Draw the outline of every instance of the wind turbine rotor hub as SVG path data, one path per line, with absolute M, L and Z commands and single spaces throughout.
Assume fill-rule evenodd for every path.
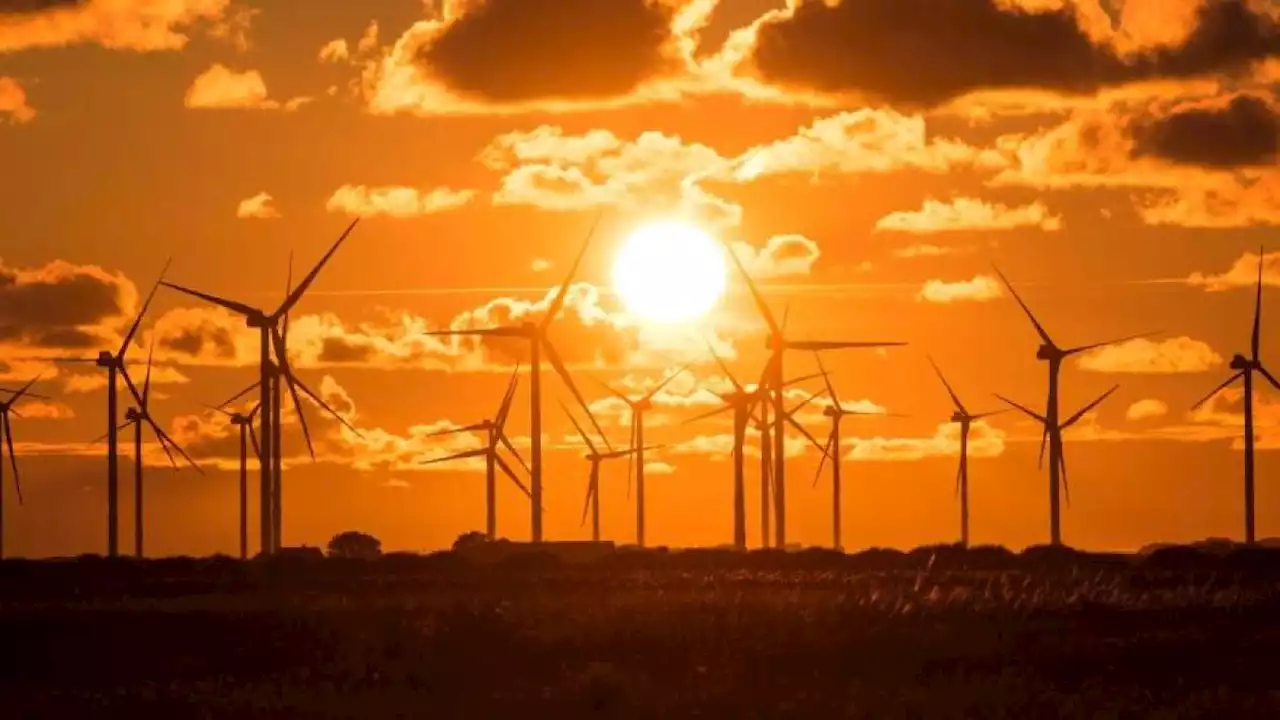
M 1049 344 L 1043 344 L 1038 348 L 1037 355 L 1037 359 L 1048 361 L 1061 358 L 1063 354 L 1059 348 Z
M 837 408 L 833 407 L 825 407 L 823 410 L 823 415 L 830 418 L 839 418 L 842 414 Z
M 955 412 L 951 417 L 951 421 L 956 423 L 965 424 L 970 420 L 965 414 L 959 412 Z
M 108 351 L 101 351 L 98 356 L 96 362 L 98 366 L 105 368 L 110 368 L 116 365 L 116 357 Z
M 1243 371 L 1254 367 L 1254 363 L 1249 359 L 1238 353 L 1232 357 L 1230 365 L 1231 369 Z

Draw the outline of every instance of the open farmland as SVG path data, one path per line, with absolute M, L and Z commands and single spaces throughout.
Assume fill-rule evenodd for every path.
M 1280 642 L 1280 559 L 1271 551 L 1242 551 L 1219 557 L 1176 548 L 1143 559 L 1039 550 L 1017 556 L 994 549 L 963 552 L 947 548 L 910 553 L 623 553 L 580 565 L 529 556 L 483 566 L 449 554 L 389 557 L 372 562 L 280 559 L 243 563 L 227 560 L 11 562 L 0 565 L 1 607 L 0 699 L 8 717 L 330 717 L 1120 717 L 1275 717 L 1280 710 L 1280 683 L 1267 660 Z

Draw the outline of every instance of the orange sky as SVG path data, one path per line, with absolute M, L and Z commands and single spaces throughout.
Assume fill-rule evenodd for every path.
M 289 253 L 310 266 L 354 215 L 366 218 L 296 312 L 289 341 L 300 373 L 363 430 L 360 439 L 313 411 L 321 462 L 310 464 L 294 424 L 287 433 L 285 544 L 320 544 L 342 529 L 369 530 L 394 549 L 434 549 L 483 524 L 483 481 L 474 468 L 418 463 L 480 440 L 424 440 L 430 430 L 474 422 L 496 409 L 513 358 L 470 342 L 437 341 L 420 333 L 527 313 L 563 275 L 595 212 L 608 211 L 554 338 L 593 401 L 605 397 L 591 377 L 639 388 L 664 376 L 673 360 L 697 365 L 663 394 L 647 434 L 669 448 L 650 457 L 650 543 L 715 545 L 732 539 L 727 424 L 674 424 L 707 408 L 723 381 L 692 328 L 655 329 L 628 317 L 609 286 L 612 255 L 632 228 L 678 217 L 730 241 L 800 338 L 909 341 L 907 349 L 834 353 L 827 358 L 843 400 L 910 416 L 845 422 L 845 543 L 850 548 L 952 541 L 959 530 L 953 483 L 957 451 L 947 398 L 924 358 L 931 353 L 973 410 L 999 408 L 994 391 L 1039 408 L 1044 392 L 1034 330 L 994 280 L 993 261 L 1008 275 L 1060 344 L 1068 347 L 1153 330 L 1159 334 L 1070 361 L 1063 372 L 1064 412 L 1072 412 L 1116 382 L 1121 389 L 1066 436 L 1073 502 L 1063 517 L 1067 543 L 1100 549 L 1241 533 L 1241 395 L 1228 393 L 1195 414 L 1187 408 L 1228 374 L 1227 360 L 1247 345 L 1258 247 L 1280 221 L 1279 5 L 1269 0 L 616 0 L 374 0 L 370 2 L 29 0 L 0 11 L 0 150 L 6 231 L 0 243 L 0 361 L 10 386 L 42 372 L 53 403 L 30 403 L 15 424 L 27 503 L 19 509 L 6 476 L 6 550 L 30 556 L 104 551 L 105 448 L 88 444 L 106 425 L 100 376 L 19 359 L 32 354 L 90 355 L 115 344 L 168 255 L 172 281 L 268 306 L 283 294 Z M 130 356 L 140 360 L 154 335 L 161 365 L 155 414 L 209 471 L 148 474 L 148 547 L 159 554 L 235 551 L 235 438 L 200 403 L 219 402 L 253 380 L 255 338 L 235 318 L 162 291 Z M 1046 477 L 1035 469 L 1038 428 L 1008 413 L 974 430 L 973 539 L 1018 547 L 1047 539 Z M 556 405 L 548 401 L 547 535 L 577 539 L 587 468 Z M 697 329 L 712 333 L 741 378 L 758 376 L 764 357 L 762 326 L 733 276 L 727 298 Z M 823 545 L 830 536 L 827 481 L 811 489 L 818 453 L 797 443 L 789 468 L 790 540 Z M 1267 388 L 1258 395 L 1260 535 L 1279 535 L 1280 400 Z M 603 471 L 604 536 L 629 543 L 635 531 L 621 462 Z M 498 500 L 502 535 L 528 537 L 526 501 L 504 484 Z M 627 419 L 607 400 L 596 405 L 615 444 L 625 444 Z M 748 472 L 748 537 L 758 543 L 755 458 Z M 528 436 L 527 382 L 522 383 L 510 430 Z M 1263 265 L 1267 286 L 1280 285 L 1277 255 Z M 788 357 L 794 374 L 814 371 L 812 357 Z M 1277 349 L 1264 311 L 1263 359 Z M 825 438 L 824 419 L 810 412 L 806 424 Z M 125 492 L 122 526 L 131 528 L 131 493 Z M 569 396 L 548 373 L 550 399 Z

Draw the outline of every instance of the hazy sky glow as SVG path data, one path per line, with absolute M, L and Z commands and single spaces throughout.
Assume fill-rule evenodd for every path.
M 6 476 L 6 551 L 32 556 L 104 551 L 105 448 L 87 443 L 105 430 L 103 375 L 24 359 L 33 355 L 85 356 L 115 345 L 169 255 L 172 281 L 271 307 L 283 296 L 290 257 L 308 268 L 356 215 L 365 219 L 293 317 L 289 340 L 298 372 L 362 433 L 311 413 L 320 461 L 309 460 L 295 419 L 286 416 L 285 544 L 320 544 L 342 529 L 369 530 L 392 549 L 434 549 L 484 524 L 480 466 L 419 461 L 482 445 L 480 436 L 425 437 L 493 414 L 521 346 L 425 336 L 424 331 L 489 325 L 539 314 L 599 211 L 605 217 L 553 336 L 616 445 L 626 442 L 629 414 L 591 378 L 641 392 L 683 362 L 696 365 L 656 397 L 647 434 L 668 448 L 650 457 L 650 544 L 719 544 L 731 541 L 729 424 L 678 422 L 713 407 L 729 384 L 707 357 L 708 336 L 741 380 L 758 378 L 766 352 L 762 325 L 732 270 L 724 300 L 697 322 L 655 326 L 629 313 L 613 290 L 614 258 L 627 236 L 649 223 L 679 221 L 728 242 L 798 338 L 909 341 L 907 349 L 836 352 L 824 358 L 847 406 L 907 416 L 845 420 L 845 544 L 851 548 L 951 541 L 959 531 L 953 488 L 957 445 L 948 397 L 924 358 L 933 355 L 972 412 L 1000 408 L 995 392 L 1039 409 L 1045 392 L 1035 332 L 995 278 L 992 262 L 1007 274 L 1059 344 L 1069 347 L 1149 331 L 1157 334 L 1071 359 L 1063 372 L 1064 415 L 1118 382 L 1120 390 L 1066 434 L 1072 493 L 1063 528 L 1068 544 L 1107 549 L 1241 533 L 1241 393 L 1232 389 L 1194 413 L 1188 407 L 1229 375 L 1229 357 L 1247 347 L 1258 252 L 1280 220 L 1280 4 L 1264 0 L 394 0 L 331 4 L 287 0 L 30 0 L 0 4 L 0 136 L 7 231 L 0 243 L 0 380 L 11 387 L 45 372 L 39 390 L 57 399 L 24 404 L 14 424 L 27 502 L 19 508 Z M 147 444 L 149 548 L 158 553 L 234 552 L 237 433 L 201 403 L 219 403 L 253 381 L 257 338 L 239 318 L 162 291 L 129 356 L 141 362 L 154 338 L 158 363 L 153 412 L 209 474 L 166 472 L 160 447 Z M 1035 467 L 1039 428 L 1012 412 L 976 424 L 972 437 L 973 539 L 1020 547 L 1047 539 L 1046 479 Z M 568 393 L 547 373 L 547 536 L 577 539 L 588 463 L 554 400 Z M 789 440 L 789 539 L 811 545 L 829 540 L 829 491 L 811 487 L 819 455 L 799 437 Z M 1280 398 L 1264 386 L 1257 397 L 1259 535 L 1280 535 Z M 604 536 L 630 543 L 634 530 L 624 462 L 603 469 Z M 1280 261 L 1266 256 L 1262 358 L 1274 354 Z M 503 485 L 498 528 L 509 538 L 529 536 L 527 501 Z M 508 430 L 528 442 L 527 382 L 522 382 Z M 754 436 L 748 483 L 748 538 L 758 542 Z M 817 406 L 800 417 L 821 438 L 828 428 Z M 814 372 L 814 358 L 793 354 L 788 374 Z

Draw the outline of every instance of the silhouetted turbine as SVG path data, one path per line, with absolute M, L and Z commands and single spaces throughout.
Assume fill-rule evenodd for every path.
M 878 348 L 904 346 L 906 342 L 796 341 L 788 339 L 785 334 L 785 315 L 783 325 L 778 324 L 759 290 L 727 241 L 721 239 L 727 254 L 743 278 L 759 312 L 769 328 L 768 348 L 771 354 L 769 362 L 772 377 L 768 383 L 772 391 L 773 413 L 772 441 L 773 445 L 776 544 L 780 549 L 786 546 L 785 485 L 785 422 L 783 410 L 783 394 L 781 388 L 783 375 L 783 356 L 786 350 L 802 350 L 813 351 L 860 348 Z
M 847 416 L 861 416 L 872 415 L 884 417 L 902 417 L 896 414 L 858 411 L 845 409 L 822 361 L 820 353 L 815 353 L 815 357 L 828 392 L 831 397 L 832 405 L 823 409 L 823 415 L 831 420 L 831 430 L 812 485 L 816 487 L 821 478 L 825 463 L 829 457 L 832 464 L 832 525 L 833 549 L 839 551 L 843 550 L 842 537 L 842 481 L 841 472 L 842 462 L 840 429 L 843 418 Z
M 238 522 L 239 556 L 243 561 L 248 558 L 248 449 L 251 442 L 254 452 L 254 456 L 260 464 L 262 461 L 260 447 L 253 426 L 254 417 L 259 412 L 261 405 L 257 404 L 246 413 L 230 412 L 220 407 L 206 406 L 211 409 L 226 416 L 232 426 L 238 428 L 239 442 Z
M 1029 319 L 1042 341 L 1036 355 L 1037 359 L 1046 362 L 1048 367 L 1048 392 L 1043 424 L 1044 428 L 1041 449 L 1041 464 L 1046 440 L 1049 448 L 1050 535 L 1052 545 L 1061 545 L 1061 515 L 1062 479 L 1060 473 L 1064 466 L 1061 430 L 1067 426 L 1059 423 L 1059 380 L 1062 363 L 1068 357 L 1091 350 L 1146 336 L 1153 333 L 1137 334 L 1113 340 L 1065 349 L 1059 348 L 1001 271 L 993 265 L 994 270 Z M 1021 408 L 1035 417 L 1041 416 Z
M 716 393 L 725 406 L 684 420 L 682 424 L 688 424 L 717 416 L 729 411 L 733 411 L 733 442 L 732 446 L 733 478 L 733 543 L 735 548 L 742 550 L 747 548 L 745 481 L 745 443 L 747 426 L 752 419 L 755 406 L 767 407 L 768 393 L 767 388 L 760 384 L 749 390 L 739 383 L 722 359 L 708 343 L 708 350 L 733 387 L 730 393 Z M 821 394 L 821 392 L 810 396 L 789 411 L 784 411 L 783 418 L 809 438 L 812 443 L 821 450 L 822 446 L 793 418 L 796 412 Z M 762 491 L 761 502 L 767 518 L 768 491 L 766 479 L 762 484 L 766 489 Z M 783 388 L 818 376 L 811 375 L 791 380 L 783 384 Z M 766 532 L 764 539 L 766 547 L 768 538 Z
M 927 358 L 949 394 L 955 409 L 949 420 L 960 425 L 960 454 L 956 480 L 956 494 L 960 501 L 961 546 L 970 546 L 970 515 L 968 461 L 968 440 L 972 422 L 1008 411 L 1002 410 L 973 414 L 967 410 L 931 356 Z
M 631 418 L 628 447 L 637 449 L 629 458 L 627 494 L 629 500 L 631 491 L 631 479 L 634 473 L 636 488 L 636 532 L 637 546 L 642 548 L 646 546 L 646 507 L 644 443 L 644 414 L 653 408 L 652 399 L 678 376 L 689 368 L 682 366 L 670 374 L 652 389 L 638 398 L 633 398 L 615 389 L 607 383 L 600 383 L 605 389 L 626 404 L 630 410 Z
M 281 546 L 277 531 L 282 513 L 274 507 L 279 496 L 277 486 L 283 456 L 278 447 L 278 416 L 279 378 L 283 377 L 287 383 L 313 456 L 305 419 L 296 391 L 300 387 L 312 400 L 346 424 L 346 420 L 335 412 L 317 395 L 299 381 L 289 372 L 285 342 L 280 330 L 280 324 L 303 297 L 323 269 L 358 224 L 358 218 L 353 221 L 299 285 L 290 291 L 279 307 L 270 312 L 241 303 L 167 282 L 161 284 L 183 293 L 222 307 L 243 317 L 248 327 L 260 331 L 260 378 L 255 387 L 260 390 L 261 434 L 260 530 L 262 552 L 269 555 Z
M 600 453 L 566 405 L 561 402 L 561 407 L 570 420 L 580 437 L 586 445 L 589 451 L 586 457 L 590 464 L 589 476 L 581 524 L 585 525 L 588 513 L 590 512 L 592 523 L 592 542 L 600 542 L 599 476 L 601 463 L 607 460 L 618 459 L 635 455 L 642 448 L 632 447 L 622 450 L 612 450 Z M 609 441 L 602 435 L 607 447 Z M 658 445 L 646 449 L 657 449 Z M 590 409 L 586 413 L 591 416 Z
M 0 446 L 0 558 L 4 558 L 4 489 L 4 455 L 7 450 L 13 474 L 16 497 L 19 505 L 23 504 L 23 498 L 11 427 L 12 421 L 11 416 L 22 416 L 14 407 L 22 398 L 47 399 L 47 397 L 28 392 L 39 379 L 38 375 L 17 391 L 0 388 L 0 392 L 11 394 L 10 398 L 0 403 L 0 433 L 3 437 Z
M 529 468 L 506 434 L 505 425 L 511 409 L 518 384 L 518 364 L 509 382 L 495 417 L 468 426 L 449 429 L 429 434 L 424 437 L 438 437 L 467 432 L 485 432 L 487 437 L 485 448 L 460 452 L 449 456 L 426 460 L 422 464 L 434 464 L 464 459 L 484 457 L 486 464 L 485 476 L 486 498 L 486 537 L 491 541 L 497 539 L 496 482 L 496 470 L 500 469 L 526 497 L 532 499 L 531 492 L 519 478 L 499 452 L 500 447 L 505 447 L 528 474 Z
M 567 295 L 601 219 L 597 216 L 578 253 L 564 282 L 554 296 L 545 315 L 537 322 L 525 321 L 517 325 L 461 330 L 438 331 L 425 334 L 431 336 L 475 336 L 483 338 L 505 338 L 520 339 L 528 342 L 530 351 L 531 469 L 531 540 L 536 543 L 543 541 L 543 513 L 542 408 L 541 355 L 544 351 L 554 371 L 560 377 L 603 438 L 604 434 L 588 407 L 557 351 L 548 338 L 548 330 L 563 308 Z
M 1194 411 L 1238 379 L 1243 379 L 1244 409 L 1244 507 L 1245 542 L 1250 545 L 1256 543 L 1255 478 L 1255 463 L 1254 450 L 1255 440 L 1253 394 L 1253 373 L 1258 372 L 1275 388 L 1280 389 L 1280 383 L 1261 363 L 1260 354 L 1264 248 L 1260 248 L 1258 277 L 1255 300 L 1255 309 L 1249 357 L 1236 353 L 1231 360 L 1230 367 L 1237 372 L 1219 385 L 1193 406 Z

